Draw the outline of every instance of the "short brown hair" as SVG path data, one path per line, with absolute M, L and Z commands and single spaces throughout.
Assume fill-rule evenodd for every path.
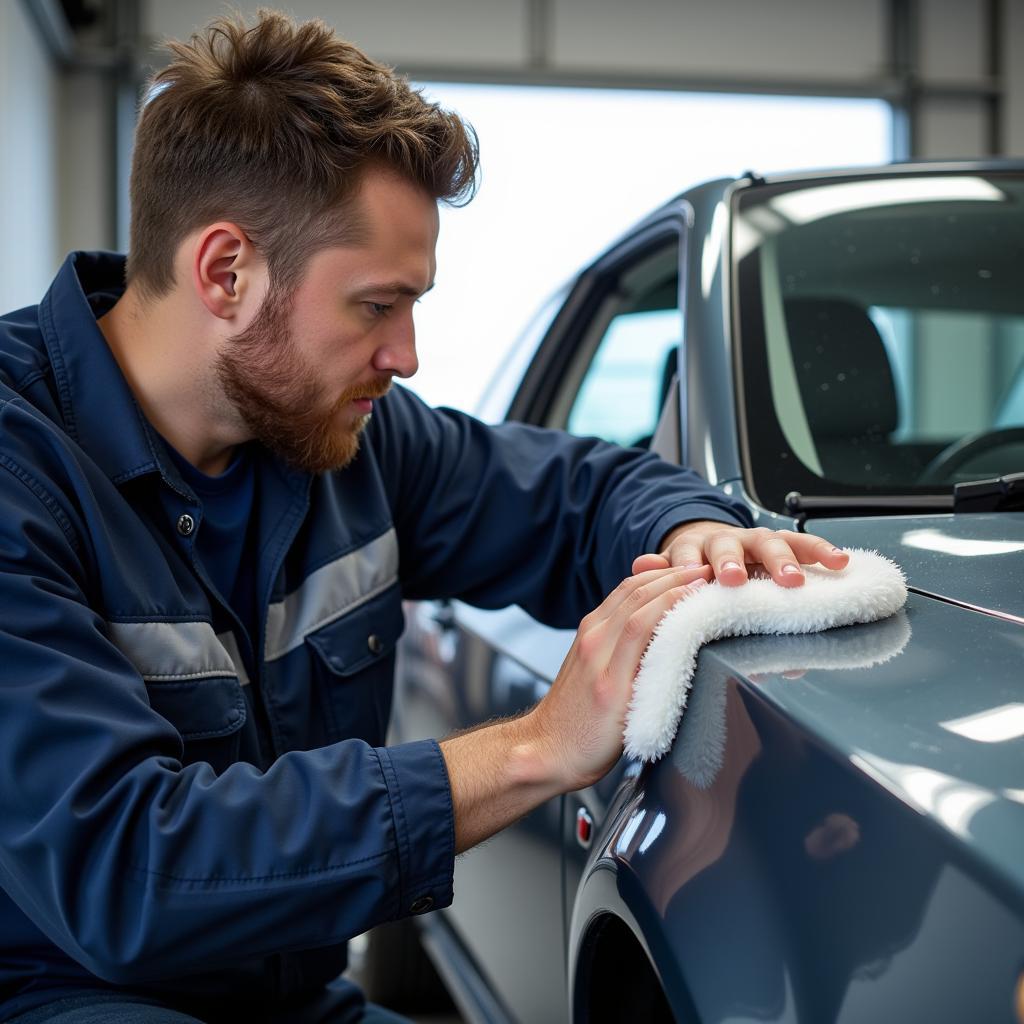
M 456 206 L 469 201 L 475 192 L 478 155 L 476 135 L 458 116 L 424 100 L 404 79 L 339 37 L 320 20 L 297 24 L 278 12 L 261 10 L 251 28 L 237 15 L 217 19 L 187 42 L 168 42 L 173 60 L 153 77 L 137 127 L 131 177 L 131 224 L 127 278 L 152 298 L 166 293 L 174 283 L 173 259 L 176 249 L 189 231 L 221 219 L 238 222 L 267 261 L 273 288 L 287 288 L 296 282 L 307 259 L 321 248 L 350 240 L 353 225 L 344 208 L 366 167 L 378 163 L 419 185 L 434 198 Z

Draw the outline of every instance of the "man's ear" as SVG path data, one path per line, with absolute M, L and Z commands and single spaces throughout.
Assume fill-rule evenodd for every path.
M 221 319 L 235 319 L 244 314 L 248 306 L 261 301 L 265 274 L 265 267 L 248 237 L 238 225 L 230 222 L 220 222 L 208 226 L 198 235 L 192 251 L 191 270 L 193 285 L 199 298 L 210 313 Z

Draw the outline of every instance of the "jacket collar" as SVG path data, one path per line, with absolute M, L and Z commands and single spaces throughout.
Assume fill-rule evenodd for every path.
M 39 321 L 54 373 L 66 431 L 117 485 L 150 473 L 159 473 L 170 487 L 190 498 L 195 497 L 167 452 L 165 443 L 146 418 L 129 387 L 97 323 L 97 317 L 109 310 L 125 291 L 125 256 L 116 253 L 79 251 L 69 254 L 40 304 Z M 291 467 L 272 452 L 262 452 L 292 494 L 307 495 L 311 481 L 311 475 Z
M 163 472 L 165 459 L 159 458 L 155 432 L 146 420 L 98 326 L 96 318 L 110 308 L 123 293 L 125 258 L 119 254 L 74 252 L 67 257 L 40 305 L 40 325 L 53 369 L 66 431 L 117 485 L 149 472 Z

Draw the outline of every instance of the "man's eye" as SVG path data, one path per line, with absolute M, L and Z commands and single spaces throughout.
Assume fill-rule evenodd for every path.
M 368 302 L 367 304 L 371 313 L 375 316 L 386 316 L 391 310 L 393 308 L 391 304 L 375 302 Z

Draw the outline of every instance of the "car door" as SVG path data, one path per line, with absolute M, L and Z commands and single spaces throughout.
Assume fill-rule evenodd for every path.
M 521 410 L 534 422 L 579 434 L 599 436 L 612 443 L 649 448 L 654 446 L 667 457 L 678 458 L 685 394 L 678 372 L 683 349 L 686 245 L 690 210 L 682 205 L 664 214 L 594 267 L 588 296 L 575 322 L 566 326 L 560 350 L 546 355 L 559 368 L 544 375 L 556 383 L 543 398 L 521 394 L 512 412 Z M 636 777 L 639 764 L 623 761 L 595 786 L 564 797 L 561 818 L 563 928 L 566 948 L 573 904 L 591 844 L 611 810 L 622 800 L 623 784 Z M 543 350 L 533 365 L 543 365 Z M 545 668 L 535 661 L 537 672 Z
M 517 391 L 498 380 L 496 390 L 514 394 L 508 416 L 629 445 L 648 446 L 675 369 L 682 329 L 679 293 L 681 243 L 686 213 L 681 207 L 662 216 L 583 274 L 537 349 Z M 568 1015 L 565 952 L 567 893 L 575 891 L 575 880 L 565 887 L 563 844 L 570 842 L 569 863 L 578 878 L 586 850 L 574 837 L 578 810 L 599 821 L 616 786 L 621 770 L 588 792 L 550 801 L 456 862 L 454 904 L 443 914 L 504 1011 L 514 1020 L 539 1024 L 565 1021 Z M 411 608 L 400 679 L 401 739 L 446 733 L 527 709 L 546 693 L 572 641 L 574 632 L 542 626 L 517 607 L 488 612 L 456 601 L 422 603 Z

